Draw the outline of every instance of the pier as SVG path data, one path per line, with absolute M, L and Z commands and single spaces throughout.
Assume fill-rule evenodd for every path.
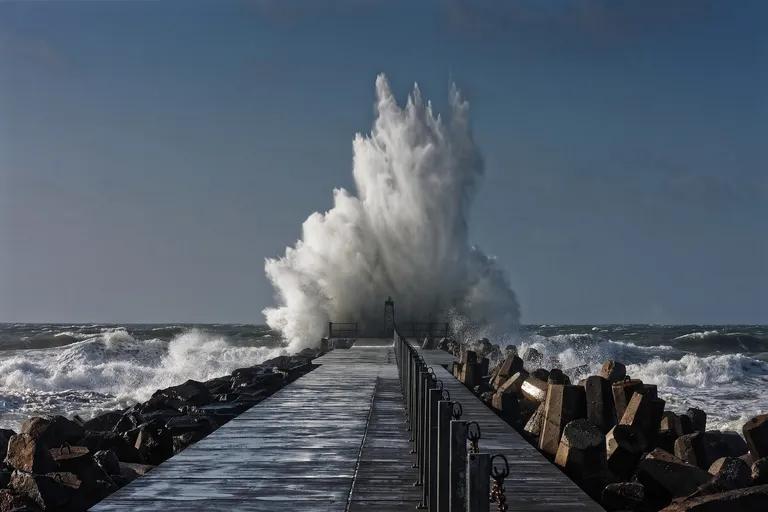
M 480 430 L 479 451 L 490 456 L 502 453 L 509 462 L 509 474 L 504 481 L 509 511 L 598 511 L 602 509 L 449 373 L 442 365 L 450 364 L 454 358 L 444 351 L 420 349 L 397 333 L 393 338 L 357 338 L 350 348 L 333 350 L 314 361 L 319 367 L 295 381 L 95 506 L 94 511 L 222 510 L 263 511 L 288 510 L 337 511 L 380 511 L 413 510 L 421 506 L 433 510 L 488 510 L 489 473 L 472 474 L 453 485 L 470 486 L 469 493 L 482 494 L 472 504 L 461 498 L 463 508 L 451 508 L 444 495 L 438 506 L 437 468 L 425 469 L 430 457 L 436 460 L 437 453 L 420 433 L 429 436 L 425 415 L 414 416 L 418 411 L 414 369 L 422 365 L 434 385 L 439 381 L 445 391 L 441 397 L 462 403 L 462 421 L 477 422 Z M 448 452 L 442 451 L 441 463 L 446 467 Z M 444 484 L 439 492 L 450 492 Z

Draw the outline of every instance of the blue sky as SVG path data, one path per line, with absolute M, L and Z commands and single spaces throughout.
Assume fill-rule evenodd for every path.
M 144 2 L 0 2 L 0 321 L 262 322 L 261 309 L 274 301 L 263 271 L 263 258 L 278 255 L 299 236 L 300 224 L 310 212 L 330 208 L 332 187 L 351 186 L 351 140 L 371 127 L 375 74 L 385 72 L 402 100 L 415 81 L 442 111 L 452 79 L 471 101 L 474 132 L 486 160 L 486 175 L 477 196 L 471 222 L 471 240 L 499 259 L 519 296 L 524 322 L 766 323 L 768 306 L 768 83 L 768 4 L 759 1 L 577 0 L 482 2 L 343 2 L 224 1 Z

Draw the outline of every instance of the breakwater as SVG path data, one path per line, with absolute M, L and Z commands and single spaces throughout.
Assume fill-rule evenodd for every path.
M 311 361 L 319 352 L 309 349 L 296 355 L 273 358 L 258 365 L 236 369 L 229 375 L 202 382 L 189 380 L 179 385 L 156 391 L 149 400 L 134 405 L 127 409 L 110 411 L 85 421 L 78 417 L 50 416 L 32 417 L 22 423 L 18 433 L 8 429 L 0 429 L 0 456 L 4 461 L 0 476 L 0 510 L 84 510 L 216 430 L 313 368 Z
M 742 432 L 707 430 L 707 412 L 692 407 L 682 414 L 665 410 L 665 401 L 659 398 L 657 386 L 631 377 L 620 361 L 606 360 L 599 373 L 572 383 L 568 375 L 558 368 L 541 369 L 542 355 L 532 348 L 519 355 L 514 346 L 507 347 L 505 355 L 493 369 L 484 354 L 497 349 L 486 340 L 473 345 L 478 352 L 443 339 L 441 347 L 459 358 L 451 363 L 451 373 L 518 431 L 545 456 L 560 468 L 608 510 L 717 511 L 764 510 L 768 503 L 768 415 L 758 415 L 743 424 Z

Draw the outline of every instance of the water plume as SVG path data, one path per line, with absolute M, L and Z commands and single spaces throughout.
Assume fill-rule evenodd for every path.
M 439 321 L 451 319 L 462 335 L 477 334 L 513 336 L 518 329 L 519 307 L 505 275 L 492 258 L 470 245 L 468 235 L 468 212 L 484 166 L 469 126 L 469 106 L 453 86 L 450 93 L 450 112 L 446 119 L 434 114 L 431 103 L 424 100 L 417 85 L 402 108 L 398 105 L 384 74 L 376 77 L 376 117 L 370 135 L 357 134 L 353 142 L 355 195 L 342 188 L 333 190 L 334 205 L 327 213 L 312 213 L 303 224 L 301 239 L 280 258 L 266 260 L 265 270 L 276 291 L 278 306 L 263 310 L 269 326 L 282 332 L 293 350 L 315 344 L 326 331 L 328 321 L 358 321 L 364 330 L 381 330 L 384 298 L 391 296 L 396 302 L 396 320 Z

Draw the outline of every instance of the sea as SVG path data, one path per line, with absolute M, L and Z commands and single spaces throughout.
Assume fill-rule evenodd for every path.
M 227 374 L 237 368 L 256 364 L 285 352 L 285 344 L 279 334 L 262 325 L 205 324 L 195 325 L 10 324 L 0 324 L 0 427 L 17 429 L 22 421 L 32 415 L 48 414 L 79 415 L 86 419 L 105 411 L 125 407 L 148 398 L 155 390 L 181 383 L 188 379 L 204 380 Z M 667 401 L 667 410 L 683 412 L 689 407 L 699 407 L 708 413 L 708 428 L 740 431 L 743 423 L 753 415 L 768 412 L 768 326 L 665 325 L 524 325 L 515 344 L 520 352 L 531 346 L 544 355 L 543 367 L 560 367 L 575 380 L 597 372 L 605 359 L 614 359 L 626 363 L 628 375 L 658 385 L 659 396 Z

